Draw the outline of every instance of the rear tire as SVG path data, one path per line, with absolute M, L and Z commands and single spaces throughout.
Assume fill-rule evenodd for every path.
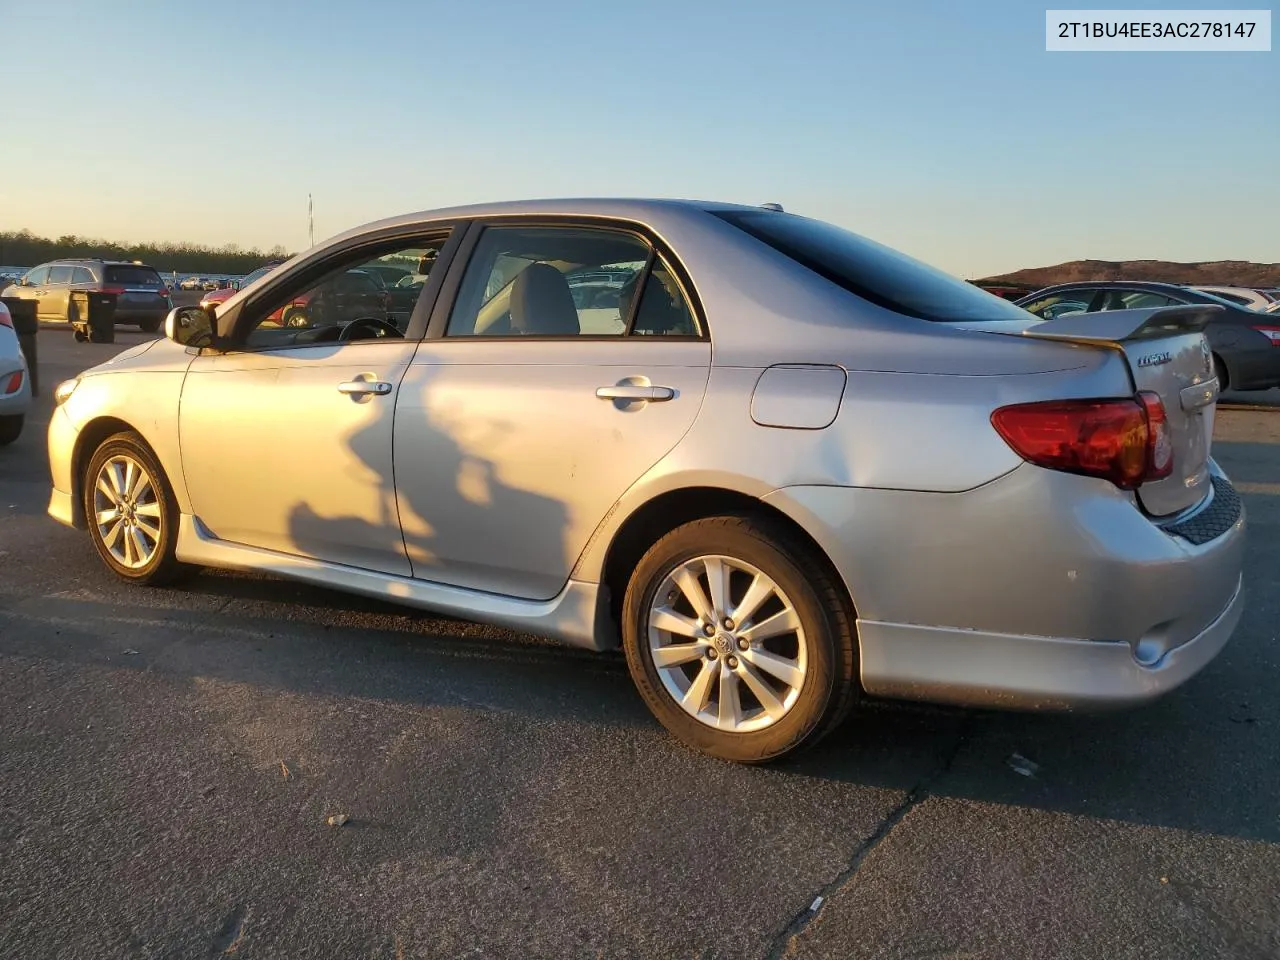
M 1223 360 L 1217 354 L 1213 354 L 1213 365 L 1215 375 L 1219 382 L 1220 392 L 1224 392 L 1229 389 L 1229 376 L 1227 368 Z
M 86 521 L 94 547 L 105 564 L 122 579 L 134 583 L 160 586 L 171 583 L 192 572 L 194 568 L 177 560 L 175 554 L 178 512 L 172 490 L 156 458 L 139 435 L 132 432 L 121 432 L 110 437 L 95 450 L 86 470 L 82 490 Z
M 627 586 L 622 613 L 623 646 L 634 683 L 655 717 L 682 743 L 714 757 L 748 764 L 771 761 L 811 746 L 840 722 L 857 694 L 853 616 L 825 561 L 783 525 L 760 517 L 722 516 L 688 522 L 664 536 L 642 557 Z M 715 620 L 714 631 L 707 636 L 707 623 Z
M 160 328 L 163 321 L 155 319 L 148 319 L 150 320 L 140 321 L 138 325 L 141 331 L 147 333 L 156 333 Z
M 18 439 L 23 429 L 24 415 L 9 415 L 0 417 L 0 446 L 10 445 Z

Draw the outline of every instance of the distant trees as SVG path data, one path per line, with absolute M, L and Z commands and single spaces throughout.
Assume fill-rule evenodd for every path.
M 215 248 L 188 243 L 143 243 L 131 244 L 67 235 L 54 239 L 36 236 L 28 230 L 0 232 L 0 265 L 30 267 L 50 260 L 66 258 L 96 258 L 126 260 L 139 260 L 163 272 L 246 274 L 269 260 L 284 259 L 291 255 L 279 244 L 266 252 L 255 249 L 244 250 L 234 243 Z

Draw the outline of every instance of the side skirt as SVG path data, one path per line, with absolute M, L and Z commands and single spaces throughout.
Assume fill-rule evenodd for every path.
M 609 592 L 602 584 L 570 580 L 556 597 L 546 601 L 532 601 L 421 580 L 384 574 L 216 539 L 193 515 L 181 514 L 176 549 L 178 559 L 188 563 L 216 568 L 263 572 L 321 586 L 548 637 L 573 646 L 598 651 L 618 648 L 620 640 L 609 616 Z

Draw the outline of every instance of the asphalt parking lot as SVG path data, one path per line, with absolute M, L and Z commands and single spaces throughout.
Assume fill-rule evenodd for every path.
M 1214 453 L 1243 491 L 1249 513 L 1248 609 L 1233 642 L 1205 672 L 1165 699 L 1142 709 L 1098 716 L 1002 715 L 887 704 L 863 706 L 837 734 L 798 761 L 760 770 L 711 761 L 677 747 L 647 714 L 619 658 L 566 650 L 526 637 L 266 578 L 208 572 L 179 590 L 132 589 L 110 577 L 83 536 L 48 520 L 44 434 L 54 383 L 140 339 L 122 329 L 115 346 L 76 344 L 63 330 L 40 333 L 42 397 L 22 439 L 0 453 L 0 957 L 648 957 L 1183 958 L 1280 957 L 1280 399 L 1243 397 L 1219 409 Z

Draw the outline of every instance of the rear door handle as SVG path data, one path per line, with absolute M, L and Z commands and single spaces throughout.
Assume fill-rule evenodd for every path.
M 341 393 L 354 396 L 373 395 L 386 395 L 392 392 L 393 386 L 390 382 L 369 380 L 353 380 L 339 384 L 337 389 Z
M 675 390 L 669 387 L 663 386 L 620 384 L 616 385 L 598 387 L 595 392 L 597 398 L 611 400 L 660 402 L 673 399 L 675 395 Z

